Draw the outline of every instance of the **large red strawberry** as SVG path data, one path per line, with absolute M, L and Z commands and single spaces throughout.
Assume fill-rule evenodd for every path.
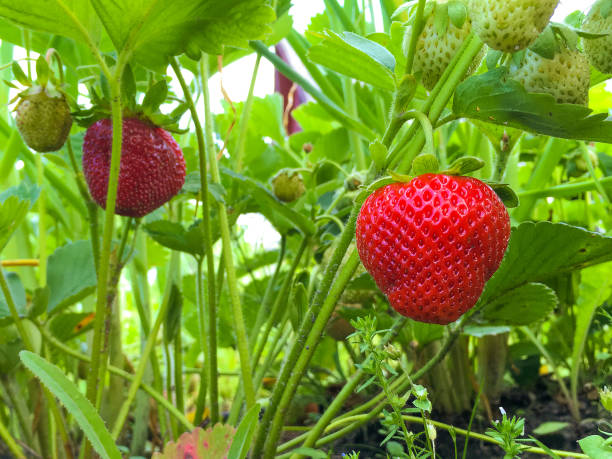
M 446 324 L 454 321 L 476 304 L 487 281 L 498 268 L 506 249 L 510 233 L 509 216 L 501 200 L 489 186 L 475 178 L 437 174 L 425 174 L 405 183 L 395 183 L 379 189 L 369 196 L 362 207 L 357 222 L 357 247 L 361 260 L 391 304 L 401 314 L 422 322 Z
M 180 191 L 185 181 L 185 164 L 182 151 L 170 133 L 161 128 L 135 118 L 124 118 L 122 128 L 122 151 L 115 214 L 133 217 L 141 217 L 160 207 Z M 102 119 L 90 126 L 85 135 L 83 146 L 83 170 L 91 195 L 96 203 L 105 208 L 111 156 L 112 134 L 111 119 Z

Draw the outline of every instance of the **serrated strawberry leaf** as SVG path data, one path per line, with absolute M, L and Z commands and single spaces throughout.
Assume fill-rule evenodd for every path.
M 612 238 L 577 227 L 562 223 L 540 222 L 536 223 L 525 222 L 512 230 L 509 246 L 499 269 L 487 283 L 478 304 L 495 302 L 512 290 L 534 282 L 540 282 L 556 275 L 581 269 L 612 260 Z
M 275 13 L 266 0 L 170 0 L 117 2 L 113 0 L 91 0 L 93 5 L 117 51 L 132 52 L 135 61 L 151 69 L 162 71 L 167 66 L 169 57 L 181 54 L 194 46 L 210 54 L 223 54 L 223 46 L 248 47 L 248 40 L 261 38 L 271 31 L 270 24 L 275 20 Z
M 484 320 L 487 324 L 522 325 L 527 325 L 536 322 L 545 318 L 554 310 L 558 302 L 555 292 L 549 287 L 543 284 L 537 283 L 529 283 L 517 288 L 509 291 L 505 294 L 488 303 L 481 312 Z
M 528 93 L 519 83 L 509 78 L 505 68 L 497 68 L 486 73 L 468 78 L 458 86 L 453 103 L 453 111 L 456 116 L 470 118 L 504 126 L 508 126 L 534 133 L 569 139 L 612 143 L 612 121 L 608 121 L 606 113 L 591 114 L 591 110 L 583 106 L 570 104 L 557 104 L 552 95 L 544 94 Z
M 323 40 L 311 47 L 308 54 L 309 59 L 332 70 L 388 91 L 394 91 L 395 83 L 393 70 L 395 66 L 395 59 L 392 54 L 380 45 L 370 40 L 349 33 L 337 34 L 331 31 L 327 31 L 326 35 L 322 35 Z
M 144 228 L 148 235 L 161 245 L 168 248 L 182 252 L 188 253 L 196 257 L 204 254 L 202 226 L 201 222 L 197 222 L 188 229 L 185 229 L 180 223 L 163 220 L 157 220 L 145 225 Z

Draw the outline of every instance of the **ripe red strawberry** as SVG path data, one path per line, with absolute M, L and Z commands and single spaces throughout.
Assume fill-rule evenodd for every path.
M 153 211 L 168 201 L 181 190 L 185 179 L 185 164 L 182 151 L 170 133 L 163 129 L 134 118 L 123 118 L 122 152 L 115 213 L 124 216 L 141 217 Z M 83 170 L 91 194 L 95 202 L 105 209 L 111 156 L 112 134 L 111 119 L 102 119 L 90 126 L 85 135 L 83 146 Z
M 498 268 L 506 249 L 510 233 L 509 216 L 501 200 L 489 186 L 475 178 L 437 174 L 425 174 L 405 183 L 395 183 L 379 189 L 367 198 L 361 209 L 357 222 L 357 247 L 361 260 L 395 310 L 401 314 L 423 322 L 446 324 L 454 321 L 475 305 L 487 281 Z

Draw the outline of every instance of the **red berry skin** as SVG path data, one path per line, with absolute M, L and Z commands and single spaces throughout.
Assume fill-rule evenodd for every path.
M 185 180 L 185 164 L 182 151 L 170 133 L 163 129 L 134 118 L 124 118 L 122 126 L 122 151 L 115 214 L 132 217 L 141 217 L 153 211 L 167 202 L 181 190 Z M 83 171 L 92 197 L 97 204 L 105 209 L 111 157 L 112 139 L 112 124 L 110 119 L 102 119 L 90 126 L 85 134 L 83 146 Z
M 453 322 L 475 305 L 483 290 L 486 282 L 498 268 L 506 250 L 510 234 L 509 216 L 501 200 L 489 186 L 475 178 L 438 174 L 425 174 L 405 183 L 393 183 L 377 190 L 366 199 L 358 216 L 356 234 L 357 249 L 362 262 L 394 309 L 401 314 L 421 322 L 444 324 Z

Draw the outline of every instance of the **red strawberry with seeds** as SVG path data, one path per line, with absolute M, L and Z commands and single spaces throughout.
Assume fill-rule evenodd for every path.
M 401 314 L 418 321 L 441 324 L 453 322 L 475 305 L 487 281 L 499 267 L 507 247 L 510 234 L 509 216 L 501 200 L 489 186 L 475 178 L 437 174 L 425 174 L 405 183 L 395 183 L 379 189 L 367 198 L 361 209 L 357 222 L 357 247 L 361 260 L 395 310 Z
M 163 129 L 135 118 L 123 118 L 122 151 L 115 213 L 124 216 L 141 217 L 153 211 L 167 202 L 181 190 L 185 179 L 185 164 L 182 151 L 170 133 Z M 105 209 L 111 157 L 112 139 L 112 124 L 110 119 L 102 119 L 90 126 L 85 135 L 83 146 L 83 170 L 91 195 L 96 203 Z

